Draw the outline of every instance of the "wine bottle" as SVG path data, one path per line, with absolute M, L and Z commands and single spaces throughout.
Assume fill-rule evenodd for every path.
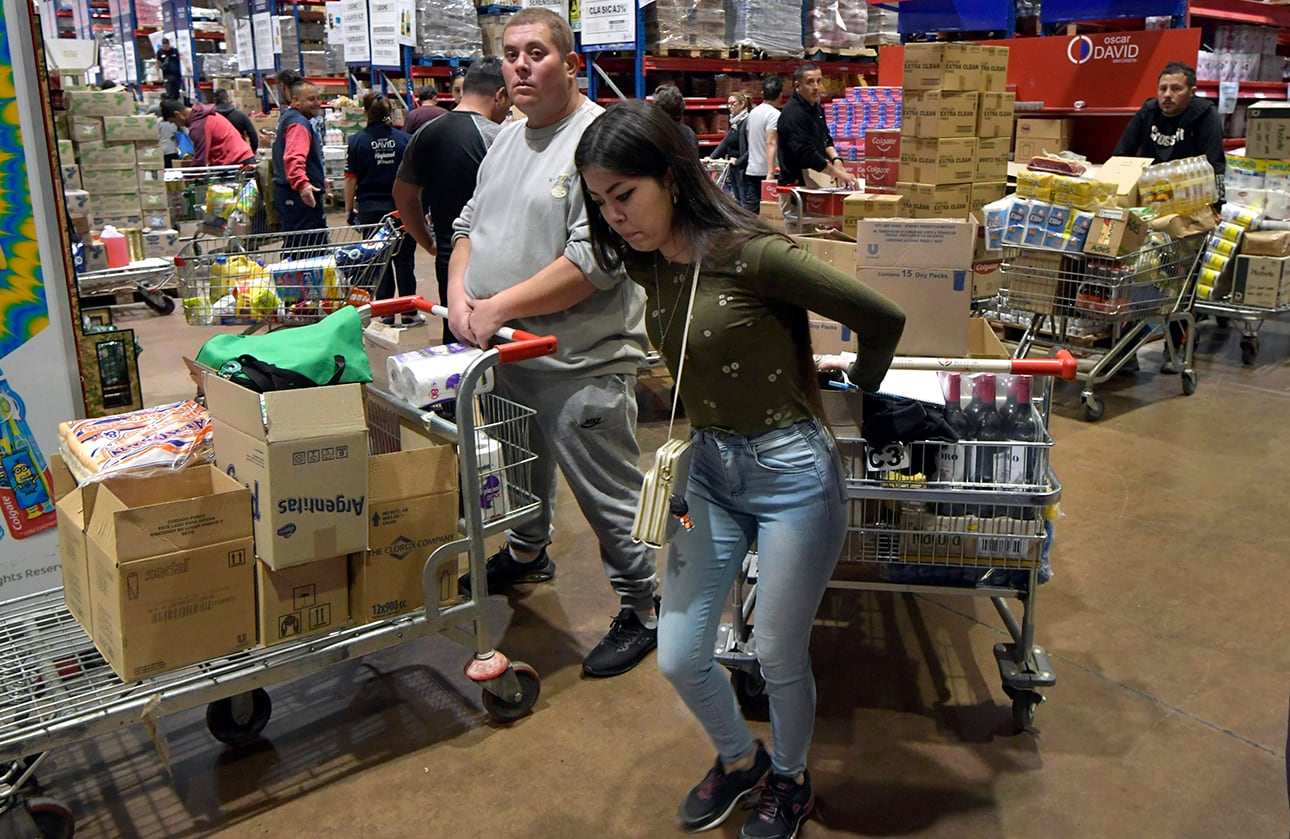
M 998 479 L 996 464 L 1002 447 L 986 443 L 1004 440 L 1004 427 L 1003 420 L 996 407 L 996 381 L 993 374 L 980 374 L 972 379 L 972 398 L 964 410 L 969 423 L 969 438 L 977 442 L 970 457 L 968 480 L 977 483 L 992 483 Z

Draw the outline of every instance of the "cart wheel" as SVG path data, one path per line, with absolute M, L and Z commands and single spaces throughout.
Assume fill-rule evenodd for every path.
M 1084 413 L 1085 419 L 1090 422 L 1095 422 L 1103 417 L 1105 409 L 1105 402 L 1099 397 L 1093 394 L 1089 394 L 1083 397 Z
M 250 701 L 250 712 L 242 718 L 235 715 L 234 698 L 226 698 L 210 703 L 207 709 L 206 720 L 209 731 L 217 740 L 234 747 L 243 747 L 255 741 L 268 722 L 272 709 L 272 704 L 268 693 L 263 688 L 255 688 L 246 695 Z
M 753 672 L 742 669 L 734 669 L 731 674 L 731 682 L 741 708 L 748 712 L 764 711 L 768 709 L 768 697 L 765 692 L 766 684 L 760 672 Z
M 1198 382 L 1198 377 L 1195 371 L 1191 370 L 1184 370 L 1181 376 L 1182 392 L 1186 395 L 1192 395 L 1196 390 Z
M 1216 326 L 1220 329 L 1228 329 L 1231 325 L 1231 320 L 1225 317 L 1217 316 L 1215 318 Z
M 1243 365 L 1252 365 L 1259 351 L 1259 340 L 1257 336 L 1249 336 L 1241 338 L 1240 345 L 1241 360 Z
M 158 291 L 156 292 L 141 292 L 143 302 L 151 309 L 159 315 L 168 315 L 174 312 L 176 305 L 174 299 L 163 292 Z
M 521 693 L 520 699 L 514 702 L 496 695 L 485 688 L 482 692 L 482 700 L 485 710 L 493 721 L 501 723 L 513 722 L 529 714 L 532 710 L 540 694 L 541 684 L 540 679 L 535 669 L 523 662 L 512 662 L 511 666 L 518 680 Z
M 74 835 L 74 818 L 67 806 L 60 801 L 44 797 L 26 798 L 24 803 L 28 812 L 38 828 L 41 839 L 71 839 Z
M 1019 733 L 1028 730 L 1032 727 L 1036 706 L 1045 701 L 1045 697 L 1038 692 L 1027 690 L 1008 691 L 1012 698 L 1012 715 L 1015 728 Z

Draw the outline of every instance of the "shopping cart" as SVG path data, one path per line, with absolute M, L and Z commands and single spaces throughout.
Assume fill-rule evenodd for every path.
M 1061 485 L 1048 464 L 1052 439 L 1047 433 L 1052 376 L 1075 379 L 1078 364 L 1069 352 L 1059 350 L 1057 359 L 973 360 L 897 357 L 892 368 L 992 374 L 1027 374 L 1044 378 L 1031 407 L 1041 437 L 1037 441 L 920 441 L 874 446 L 861 437 L 836 436 L 846 472 L 850 508 L 847 538 L 830 588 L 990 597 L 1013 641 L 994 645 L 1004 691 L 1011 701 L 1013 720 L 1020 731 L 1032 723 L 1035 707 L 1045 699 L 1038 689 L 1055 685 L 1056 678 L 1045 649 L 1034 643 L 1034 603 L 1039 584 L 1048 576 L 1046 564 L 1052 513 L 1061 496 Z M 753 551 L 745 560 L 743 572 L 733 589 L 730 621 L 719 629 L 715 658 L 732 671 L 731 680 L 740 702 L 746 706 L 759 702 L 765 687 L 756 659 L 755 608 L 758 555 Z M 966 468 L 952 480 L 938 480 L 938 465 L 945 463 L 1003 463 L 1020 464 L 1005 475 Z M 1024 611 L 1019 622 L 1008 604 L 1009 599 L 1020 599 Z
M 237 748 L 255 742 L 272 714 L 267 687 L 438 632 L 472 650 L 464 674 L 480 685 L 483 707 L 492 721 L 506 724 L 530 713 L 541 691 L 536 670 L 495 650 L 486 610 L 485 540 L 536 513 L 541 502 L 531 485 L 530 408 L 480 390 L 485 376 L 496 366 L 554 353 L 557 340 L 503 328 L 500 343 L 469 363 L 458 385 L 457 404 L 474 408 L 456 411 L 455 421 L 421 410 L 373 387 L 368 405 L 383 415 L 373 420 L 372 449 L 388 450 L 388 423 L 408 422 L 456 446 L 463 499 L 478 498 L 485 484 L 504 494 L 487 522 L 479 504 L 465 504 L 456 539 L 435 549 L 425 560 L 422 578 L 426 605 L 421 610 L 197 664 L 142 681 L 123 683 L 110 669 L 65 606 L 61 587 L 0 603 L 0 733 L 0 829 L 6 814 L 43 813 L 39 818 L 70 825 L 71 816 L 58 802 L 24 797 L 21 791 L 39 764 L 33 756 L 175 712 L 207 705 L 206 723 L 214 738 Z M 417 297 L 403 297 L 364 306 L 364 319 L 416 310 L 446 317 L 446 310 Z M 469 591 L 444 599 L 439 580 L 455 580 L 458 558 L 466 552 L 473 585 Z M 485 439 L 491 444 L 489 463 L 481 467 L 480 450 Z M 42 835 L 72 835 L 49 830 Z
M 174 167 L 164 170 L 165 191 L 171 219 L 177 226 L 182 223 L 196 223 L 198 228 L 194 235 L 205 233 L 220 235 L 229 231 L 228 225 L 233 223 L 236 232 L 252 233 L 250 225 L 262 199 L 259 194 L 255 164 L 197 167 Z M 255 194 L 257 206 L 241 208 L 241 217 L 230 220 L 232 208 L 228 202 L 246 194 L 249 184 L 257 184 Z
M 1221 324 L 1224 320 L 1237 322 L 1241 331 L 1239 346 L 1241 361 L 1244 365 L 1253 365 L 1260 349 L 1259 332 L 1265 319 L 1280 317 L 1290 312 L 1290 301 L 1275 307 L 1254 306 L 1232 300 L 1211 300 L 1198 298 L 1193 308 L 1194 314 L 1214 316 Z
M 175 267 L 173 261 L 159 258 L 149 258 L 135 261 L 124 267 L 76 274 L 78 297 L 83 299 L 98 296 L 114 296 L 125 293 L 138 293 L 143 303 L 158 314 L 167 315 L 175 310 L 175 301 L 164 291 L 174 285 Z
M 998 300 L 1004 308 L 1032 315 L 1017 348 L 1016 357 L 1026 357 L 1046 326 L 1056 345 L 1079 351 L 1079 346 L 1068 339 L 1067 322 L 1076 319 L 1106 324 L 1111 336 L 1111 347 L 1100 355 L 1085 347 L 1092 364 L 1082 365 L 1084 417 L 1091 422 L 1102 418 L 1106 406 L 1094 388 L 1110 379 L 1144 344 L 1168 332 L 1170 323 L 1181 324 L 1184 334 L 1183 346 L 1175 348 L 1173 340 L 1165 340 L 1166 353 L 1181 369 L 1182 393 L 1189 395 L 1195 392 L 1199 378 L 1192 368 L 1195 340 L 1195 320 L 1191 312 L 1197 266 L 1204 233 L 1171 240 L 1164 233 L 1151 233 L 1145 246 L 1129 255 L 1107 258 L 1029 248 L 1005 247 Z
M 725 159 L 702 158 L 701 163 L 718 188 L 728 193 L 732 192 L 729 176 L 733 160 Z
M 376 224 L 285 234 L 261 234 L 208 237 L 186 242 L 174 260 L 187 322 L 198 325 L 289 326 L 315 322 L 344 305 L 362 305 L 370 301 L 395 252 L 399 249 L 404 233 L 396 212 Z

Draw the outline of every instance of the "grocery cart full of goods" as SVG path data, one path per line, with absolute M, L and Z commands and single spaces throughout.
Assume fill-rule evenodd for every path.
M 12 812 L 71 834 L 71 814 L 59 802 L 31 796 L 28 786 L 47 752 L 175 712 L 206 705 L 206 726 L 217 739 L 235 748 L 256 744 L 273 711 L 267 687 L 438 632 L 470 649 L 465 674 L 480 686 L 483 708 L 494 722 L 506 723 L 532 712 L 541 684 L 534 669 L 495 650 L 486 605 L 484 541 L 532 515 L 541 504 L 531 485 L 530 408 L 490 393 L 495 367 L 554 352 L 556 340 L 504 329 L 494 347 L 454 352 L 460 370 L 429 408 L 361 383 L 372 376 L 348 367 L 360 382 L 257 393 L 212 369 L 202 369 L 207 406 L 190 401 L 124 415 L 64 423 L 51 497 L 57 499 L 63 586 L 0 603 L 0 639 L 7 652 L 0 664 L 0 827 Z M 337 313 L 362 355 L 361 330 L 372 318 L 417 310 L 446 316 L 446 310 L 410 296 Z M 286 476 L 298 469 L 327 470 L 328 497 L 280 499 Z M 287 427 L 312 417 L 326 430 L 298 460 Z M 434 511 L 396 524 L 389 550 L 376 551 L 378 527 L 409 509 Z M 352 479 L 367 500 L 357 518 L 337 513 Z M 458 591 L 458 563 L 464 553 L 476 586 Z M 305 559 L 347 537 L 339 556 Z M 249 447 L 267 455 L 238 454 L 243 436 L 259 440 Z M 419 524 L 435 533 L 410 541 L 406 529 Z M 399 449 L 399 436 L 416 434 L 420 444 Z M 446 418 L 445 397 L 458 407 Z M 277 334 L 297 337 L 307 328 Z

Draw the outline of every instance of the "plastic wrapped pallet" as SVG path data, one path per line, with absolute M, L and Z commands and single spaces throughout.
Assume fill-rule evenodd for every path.
M 726 0 L 727 39 L 733 47 L 746 47 L 764 52 L 773 57 L 787 57 L 800 58 L 803 54 L 802 25 L 802 7 L 799 0 Z
M 726 16 L 724 0 L 656 0 L 646 8 L 646 40 L 651 50 L 661 53 L 671 50 L 708 50 L 723 51 L 727 48 L 726 35 Z
M 869 6 L 865 0 L 806 0 L 806 20 L 805 45 L 808 52 L 817 50 L 830 51 L 853 50 L 863 48 L 867 31 Z
M 867 30 L 864 43 L 869 46 L 892 45 L 899 45 L 901 41 L 898 26 L 898 11 L 892 8 L 875 5 L 869 5 L 867 15 Z
M 209 53 L 201 55 L 202 75 L 206 78 L 237 77 L 241 75 L 238 65 L 237 53 Z
M 482 39 L 475 7 L 469 0 L 416 0 L 418 52 L 423 56 L 440 57 L 470 58 L 482 56 Z

